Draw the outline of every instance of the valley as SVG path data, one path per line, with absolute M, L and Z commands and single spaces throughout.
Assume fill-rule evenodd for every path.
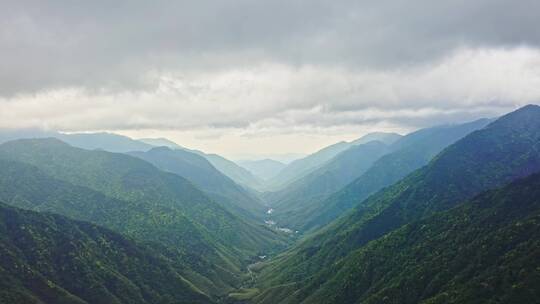
M 540 0 L 395 1 L 223 0 L 128 1 L 4 0 L 0 2 L 0 304 L 540 304 Z
M 93 138 L 93 146 L 79 147 L 79 135 L 37 134 L 29 139 L 13 139 L 5 132 L 0 147 L 0 199 L 3 213 L 14 214 L 25 224 L 16 231 L 6 225 L 5 256 L 25 256 L 20 263 L 32 271 L 37 285 L 27 285 L 4 258 L 2 277 L 20 287 L 0 296 L 4 299 L 61 299 L 67 303 L 86 303 L 94 299 L 84 288 L 72 286 L 63 280 L 71 274 L 59 274 L 42 266 L 53 265 L 55 250 L 72 258 L 91 249 L 97 261 L 81 259 L 92 278 L 95 267 L 120 250 L 138 250 L 159 263 L 184 283 L 178 287 L 184 295 L 202 303 L 350 303 L 354 298 L 363 303 L 377 303 L 383 298 L 407 298 L 410 303 L 482 298 L 475 292 L 462 290 L 458 266 L 463 253 L 442 254 L 451 242 L 460 242 L 474 250 L 506 263 L 535 264 L 540 234 L 536 230 L 539 198 L 536 172 L 540 173 L 540 107 L 531 105 L 496 119 L 483 119 L 468 123 L 427 128 L 402 136 L 378 133 L 322 150 L 280 169 L 292 180 L 280 189 L 262 192 L 238 183 L 230 172 L 217 169 L 204 154 L 167 143 L 167 147 L 143 146 L 162 141 L 147 140 L 139 146 L 136 140 L 110 134 L 85 135 L 85 139 Z M 121 303 L 136 292 L 115 288 L 123 280 L 119 277 L 99 275 L 100 292 L 93 296 L 115 299 Z M 167 297 L 178 298 L 176 294 L 135 280 L 131 284 L 141 296 L 132 303 L 163 303 Z M 486 223 L 493 231 L 485 233 L 485 243 L 496 239 L 503 247 L 492 252 L 474 248 L 479 245 L 463 240 L 476 230 L 474 218 Z M 70 237 L 57 234 L 84 231 L 89 239 L 79 238 L 80 246 L 53 249 L 48 244 L 37 252 L 28 245 L 48 237 L 47 244 Z M 428 265 L 442 259 L 457 265 L 440 272 L 457 285 L 421 282 L 428 275 Z M 512 284 L 525 284 L 515 297 L 532 298 L 537 290 L 531 286 L 538 274 L 533 270 L 524 276 L 512 278 Z M 471 280 L 478 280 L 492 271 L 494 261 L 484 264 L 478 262 Z M 133 271 L 148 272 L 156 266 L 140 261 L 129 266 Z M 31 225 L 29 244 L 19 243 L 12 233 L 22 234 Z M 112 244 L 108 237 L 132 249 L 97 247 L 93 244 Z M 396 276 L 367 275 L 364 269 L 377 273 L 385 269 Z M 404 289 L 393 291 L 395 284 L 406 284 L 411 295 L 403 295 Z M 52 282 L 46 291 L 38 286 L 38 280 Z M 98 240 L 84 228 L 107 235 Z M 530 227 L 526 231 L 509 228 L 518 223 Z M 412 260 L 421 268 L 409 275 Z M 144 147 L 142 151 L 121 151 L 126 147 Z M 122 264 L 110 264 L 106 269 L 127 268 Z M 59 220 L 71 230 L 57 230 Z M 522 209 L 507 210 L 519 202 Z M 501 298 L 514 296 L 501 290 Z M 504 260 L 509 253 L 517 256 L 511 260 Z M 421 290 L 427 285 L 432 286 L 429 292 Z

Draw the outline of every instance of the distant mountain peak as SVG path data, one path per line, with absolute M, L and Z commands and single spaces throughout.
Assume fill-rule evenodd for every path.
M 540 111 L 540 105 L 534 104 L 528 104 L 526 105 L 516 111 L 525 110 L 533 110 Z
M 540 124 L 540 121 L 538 121 L 538 117 L 540 114 L 540 106 L 538 105 L 529 104 L 505 115 L 493 122 L 490 126 L 506 125 L 509 123 L 520 125 L 523 125 L 532 123 L 536 123 Z
M 163 137 L 158 137 L 160 138 L 146 138 L 138 139 L 138 141 L 154 146 L 163 146 L 175 149 L 184 149 L 184 148 L 173 141 Z
M 530 104 L 528 104 L 516 110 L 505 115 L 505 116 L 522 115 L 526 113 L 536 113 L 537 116 L 539 112 L 540 114 L 540 105 Z
M 357 145 L 366 143 L 372 141 L 379 141 L 389 145 L 393 143 L 402 137 L 402 135 L 396 133 L 380 132 L 373 132 L 365 135 L 351 142 L 350 143 L 350 144 Z

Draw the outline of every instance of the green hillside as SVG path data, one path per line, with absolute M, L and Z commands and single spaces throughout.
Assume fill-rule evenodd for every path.
M 385 187 L 389 186 L 403 178 L 415 170 L 425 165 L 435 156 L 445 148 L 470 133 L 486 126 L 492 120 L 482 119 L 473 122 L 455 125 L 441 126 L 423 129 L 404 136 L 389 147 L 390 153 L 381 157 L 367 170 L 356 179 L 323 201 L 318 203 L 311 217 L 300 229 L 309 231 L 324 226 L 360 203 L 370 195 Z
M 357 145 L 365 144 L 371 141 L 379 141 L 389 145 L 400 138 L 399 134 L 392 133 L 374 132 L 365 135 L 351 142 L 347 142 L 343 141 L 323 148 L 316 152 L 303 158 L 293 161 L 279 172 L 280 173 L 266 183 L 266 191 L 278 191 L 292 183 L 306 176 L 326 163 L 331 160 L 337 155 L 346 150 Z
M 540 212 L 540 173 L 500 189 L 487 192 L 450 210 L 404 226 L 370 243 L 329 267 L 315 277 L 308 280 L 299 292 L 284 301 L 292 303 L 426 303 L 537 303 L 540 296 Z M 268 293 L 258 298 L 269 300 L 272 295 Z
M 347 215 L 317 234 L 275 260 L 264 269 L 262 277 L 263 285 L 269 287 L 274 285 L 301 281 L 316 275 L 355 250 L 406 224 L 453 207 L 458 203 L 488 189 L 495 188 L 518 178 L 540 171 L 540 106 L 527 106 L 504 116 L 483 129 L 472 133 L 446 149 L 425 167 L 416 171 L 401 181 L 371 196 Z
M 145 152 L 131 152 L 130 155 L 140 158 L 151 163 L 162 170 L 176 174 L 185 178 L 207 194 L 218 203 L 232 212 L 239 214 L 252 219 L 257 219 L 262 222 L 262 218 L 267 209 L 262 203 L 259 198 L 249 192 L 212 166 L 205 158 L 201 156 L 186 150 L 175 150 L 165 147 L 158 147 Z
M 25 211 L 0 204 L 0 303 L 68 304 L 99 303 L 107 304 L 138 303 L 144 304 L 164 303 L 212 303 L 210 299 L 179 274 L 166 258 L 150 248 L 136 243 L 116 233 L 85 222 L 74 221 L 61 216 Z
M 171 208 L 157 205 L 150 206 L 144 203 L 135 203 L 111 198 L 99 192 L 82 186 L 78 186 L 50 177 L 35 167 L 27 164 L 12 161 L 0 160 L 0 200 L 16 207 L 37 211 L 57 213 L 74 219 L 92 222 L 147 242 L 151 242 L 154 247 L 158 245 L 165 254 L 178 265 L 181 273 L 185 276 L 196 281 L 199 288 L 209 293 L 220 293 L 236 285 L 240 280 L 238 267 L 228 259 L 224 259 L 224 254 L 233 255 L 223 245 L 204 228 Z M 165 217 L 166 213 L 171 215 L 169 221 Z
M 203 281 L 204 285 L 232 285 L 236 284 L 243 267 L 257 255 L 271 253 L 285 244 L 285 237 L 263 226 L 246 223 L 220 206 L 182 177 L 160 171 L 149 163 L 127 155 L 98 151 L 88 151 L 69 146 L 55 139 L 13 141 L 0 145 L 0 159 L 9 160 L 2 165 L 15 161 L 23 163 L 31 167 L 23 169 L 3 170 L 3 182 L 11 185 L 0 191 L 10 195 L 9 202 L 25 208 L 40 205 L 36 210 L 43 209 L 96 222 L 144 241 L 158 242 L 166 247 L 174 257 L 181 256 L 181 261 L 192 261 L 192 268 L 211 281 Z M 16 176 L 22 187 L 18 185 L 12 176 Z M 46 202 L 39 201 L 46 196 Z
M 0 303 L 226 303 L 231 304 L 304 303 L 535 303 L 540 295 L 540 199 L 540 106 L 527 106 L 493 121 L 481 120 L 466 124 L 423 129 L 403 137 L 390 135 L 391 145 L 376 141 L 354 144 L 316 167 L 312 167 L 283 190 L 264 194 L 274 212 L 265 214 L 266 209 L 252 191 L 237 184 L 198 153 L 161 147 L 145 152 L 116 153 L 76 148 L 54 138 L 14 140 L 0 144 L 0 287 Z M 291 248 L 286 248 L 298 237 L 278 227 L 288 227 L 310 233 L 329 222 L 324 228 L 307 235 Z M 278 221 L 276 229 L 261 223 L 265 217 Z
M 265 198 L 267 202 L 274 210 L 272 217 L 279 225 L 293 228 L 297 231 L 317 215 L 321 203 L 330 195 L 343 187 L 370 168 L 372 164 L 382 156 L 388 152 L 388 146 L 382 142 L 376 141 L 370 142 L 351 147 L 337 155 L 332 159 L 320 167 L 304 177 L 297 180 L 281 190 L 273 193 L 266 194 Z

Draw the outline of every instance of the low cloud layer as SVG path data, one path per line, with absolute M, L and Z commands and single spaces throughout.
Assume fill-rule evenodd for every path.
M 237 146 L 226 151 L 233 154 L 245 142 L 261 137 L 281 138 L 295 134 L 313 138 L 310 148 L 342 136 L 355 136 L 376 129 L 406 132 L 423 126 L 499 115 L 527 103 L 539 103 L 540 96 L 540 3 L 536 1 L 359 1 L 170 1 L 157 2 L 137 1 L 122 2 L 24 1 L 1 2 L 0 14 L 0 128 L 38 127 L 66 131 L 110 130 L 132 134 L 171 133 L 180 142 L 187 133 L 195 146 L 219 138 Z M 301 143 L 292 152 L 306 152 Z

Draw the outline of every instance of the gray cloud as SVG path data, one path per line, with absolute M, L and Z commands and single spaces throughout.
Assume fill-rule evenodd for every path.
M 283 64 L 241 68 L 218 72 L 210 71 L 197 73 L 162 75 L 156 89 L 148 91 L 96 92 L 83 89 L 65 89 L 22 95 L 15 98 L 1 98 L 0 126 L 38 126 L 70 131 L 98 130 L 161 129 L 191 130 L 204 128 L 223 129 L 237 128 L 280 129 L 285 133 L 294 128 L 327 128 L 343 125 L 359 125 L 386 121 L 406 127 L 418 127 L 451 119 L 498 115 L 525 103 L 537 102 L 540 98 L 540 50 L 520 48 L 509 50 L 463 50 L 432 63 L 388 71 L 371 70 L 359 71 L 336 67 L 318 66 L 298 68 Z
M 523 45 L 537 48 L 540 42 L 540 29 L 538 25 L 540 2 L 535 0 L 510 1 L 494 0 L 459 1 L 352 1 L 292 0 L 254 1 L 250 0 L 194 1 L 8 1 L 0 3 L 0 46 L 2 53 L 0 60 L 0 94 L 7 95 L 53 88 L 72 87 L 113 90 L 149 90 L 157 85 L 155 74 L 174 71 L 211 71 L 267 63 L 283 63 L 294 66 L 313 65 L 345 66 L 351 68 L 390 68 L 434 60 L 459 48 L 513 47 Z
M 134 136 L 168 136 L 188 146 L 233 154 L 253 149 L 258 153 L 281 153 L 284 146 L 291 151 L 306 153 L 341 139 L 352 139 L 370 131 L 392 131 L 405 132 L 426 126 L 500 115 L 525 103 L 540 103 L 540 0 L 508 1 L 499 0 L 445 1 L 271 0 L 125 1 L 62 1 L 0 0 L 0 128 L 35 127 L 65 131 L 115 131 Z

